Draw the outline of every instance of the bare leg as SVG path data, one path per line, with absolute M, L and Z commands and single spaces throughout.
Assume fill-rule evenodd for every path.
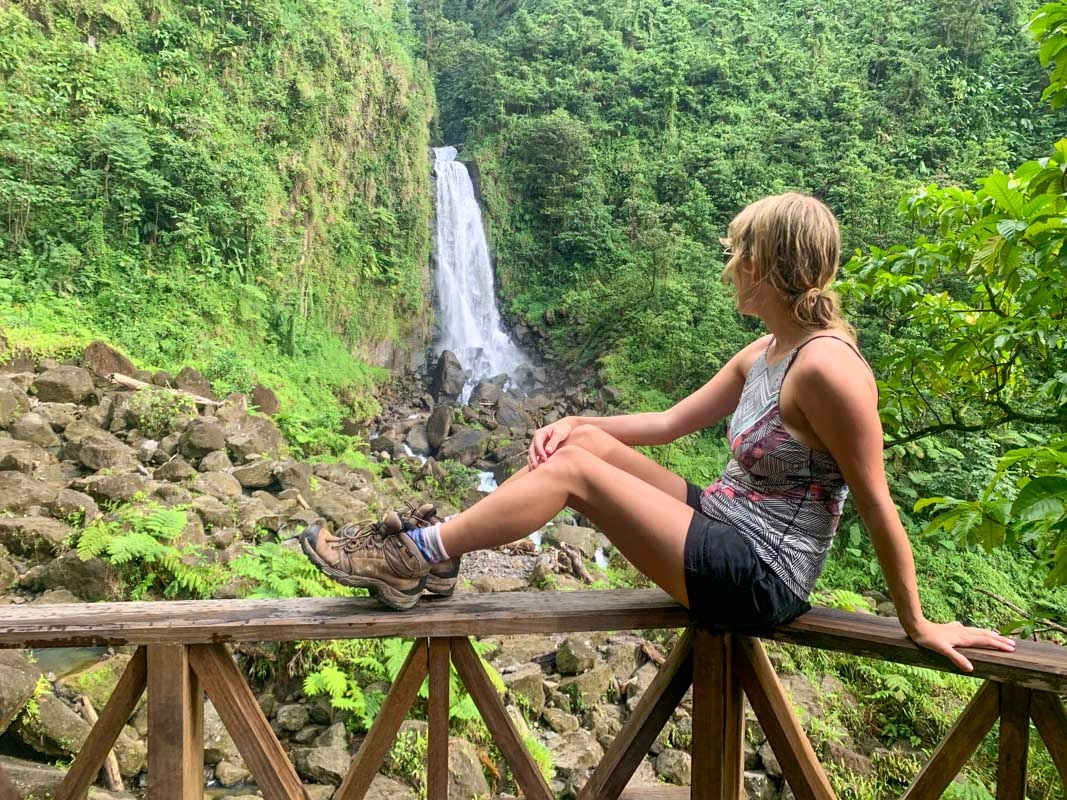
M 693 511 L 683 500 L 614 465 L 576 444 L 568 444 L 556 452 L 548 461 L 516 480 L 507 482 L 492 494 L 441 526 L 441 542 L 450 556 L 512 542 L 543 526 L 565 507 L 574 506 L 591 518 L 634 565 L 683 604 L 688 605 L 684 573 L 684 544 Z M 679 483 L 684 498 L 684 480 L 674 475 Z M 677 482 L 670 489 L 679 490 Z

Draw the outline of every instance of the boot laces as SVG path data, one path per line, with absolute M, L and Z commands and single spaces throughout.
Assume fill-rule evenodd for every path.
M 351 552 L 372 547 L 380 550 L 384 544 L 385 538 L 381 530 L 381 522 L 368 522 L 360 525 L 345 525 L 334 534 L 340 539 L 338 547 L 346 552 Z

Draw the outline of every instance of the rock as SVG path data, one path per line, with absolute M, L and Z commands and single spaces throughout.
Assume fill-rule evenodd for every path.
M 241 484 L 232 475 L 220 472 L 208 472 L 197 475 L 190 485 L 191 490 L 225 501 L 241 495 L 242 491 Z
M 0 428 L 5 428 L 31 409 L 30 400 L 25 391 L 14 383 L 10 377 L 0 377 Z
M 51 424 L 42 414 L 35 412 L 28 412 L 17 419 L 10 427 L 9 431 L 13 439 L 31 443 L 54 452 L 58 450 L 61 443 L 59 438 L 52 428 Z
M 92 471 L 109 470 L 126 470 L 134 468 L 138 462 L 136 451 L 124 443 L 111 433 L 101 430 L 93 430 L 76 441 L 69 440 L 64 449 L 64 457 L 76 460 Z
M 575 547 L 588 559 L 594 559 L 596 549 L 604 544 L 601 534 L 594 529 L 572 525 L 557 524 L 547 527 L 543 534 L 543 542 L 554 545 L 568 544 Z
M 435 401 L 439 403 L 443 400 L 457 400 L 461 393 L 465 382 L 464 370 L 458 359 L 452 351 L 444 350 L 440 356 L 434 369 L 431 382 L 430 391 Z
M 194 498 L 192 504 L 197 514 L 207 528 L 224 528 L 233 524 L 233 511 L 231 507 L 214 496 L 208 495 L 202 495 Z
M 827 740 L 824 746 L 825 761 L 842 766 L 847 774 L 867 778 L 873 774 L 871 759 L 867 756 L 848 747 L 844 743 L 834 740 Z
M 53 797 L 66 774 L 66 770 L 62 770 L 36 763 L 4 756 L 0 756 L 0 766 L 17 790 L 16 797 L 20 796 L 29 800 Z M 131 796 L 110 793 L 95 787 L 90 787 L 87 800 L 128 800 Z
M 418 796 L 410 787 L 392 778 L 379 774 L 374 777 L 370 787 L 365 795 L 363 800 L 417 800 Z
M 196 370 L 190 367 L 184 367 L 174 378 L 174 385 L 179 389 L 209 399 L 215 399 L 210 382 L 201 374 Z
M 532 419 L 519 402 L 507 395 L 503 395 L 497 404 L 495 419 L 499 425 L 510 428 L 527 429 L 535 426 Z
M 757 750 L 764 771 L 772 777 L 780 780 L 783 776 L 782 768 L 769 743 L 765 742 Z
M 151 487 L 150 482 L 138 474 L 121 474 L 119 475 L 108 475 L 101 477 L 94 476 L 85 480 L 84 489 L 93 499 L 99 502 L 109 504 L 127 503 L 132 501 L 135 497 L 150 493 Z
M 61 489 L 48 507 L 55 518 L 66 522 L 79 524 L 92 522 L 102 514 L 95 502 L 89 495 L 70 489 Z
M 0 596 L 4 595 L 18 582 L 19 576 L 19 571 L 9 559 L 6 549 L 0 546 Z
M 145 768 L 147 761 L 147 741 L 140 739 L 134 739 L 123 733 L 117 739 L 114 748 L 119 765 L 120 774 L 127 779 L 135 777 Z
M 477 747 L 465 739 L 452 737 L 449 740 L 448 766 L 449 770 L 448 797 L 457 800 L 479 800 L 489 795 L 489 787 L 484 775 Z
M 53 368 L 39 374 L 32 385 L 37 398 L 42 402 L 80 403 L 93 393 L 95 388 L 91 374 L 83 368 L 67 365 Z
M 434 407 L 426 423 L 426 431 L 427 439 L 432 451 L 436 452 L 449 435 L 451 430 L 453 410 L 453 406 L 447 403 L 443 403 Z
M 532 634 L 530 635 L 518 635 L 505 637 L 499 640 L 499 647 L 490 658 L 491 662 L 500 668 L 504 668 L 514 665 L 527 663 L 533 660 L 542 658 L 555 652 L 557 646 L 555 639 L 546 635 Z
M 180 455 L 176 455 L 159 467 L 153 473 L 154 480 L 173 482 L 182 482 L 197 474 L 197 470 Z
M 488 431 L 469 428 L 465 428 L 456 432 L 443 442 L 438 452 L 438 459 L 443 460 L 453 460 L 458 461 L 466 466 L 471 466 L 485 455 L 490 435 Z
M 655 769 L 658 775 L 665 781 L 672 784 L 682 786 L 690 785 L 692 765 L 689 753 L 674 749 L 665 749 L 655 759 Z
M 281 730 L 293 732 L 298 731 L 308 724 L 310 717 L 308 710 L 303 704 L 289 704 L 280 706 L 276 711 L 275 723 Z
M 12 553 L 27 556 L 37 555 L 50 556 L 59 551 L 67 538 L 72 532 L 71 527 L 64 522 L 47 517 L 0 517 L 0 544 Z
M 280 411 L 280 403 L 274 391 L 267 387 L 257 383 L 253 388 L 251 394 L 251 399 L 252 403 L 259 412 L 270 417 L 276 414 Z
M 198 467 L 201 472 L 220 472 L 232 470 L 234 465 L 225 450 L 218 450 L 207 454 L 199 462 Z
M 544 675 L 539 665 L 535 663 L 525 663 L 501 672 L 501 677 L 509 694 L 519 706 L 527 710 L 533 718 L 539 717 L 544 709 L 545 701 Z
M 83 561 L 74 550 L 63 553 L 58 557 L 47 563 L 37 577 L 36 583 L 37 589 L 67 589 L 80 600 L 88 602 L 97 602 L 113 599 L 121 599 L 121 583 L 111 567 L 101 558 L 91 558 Z
M 74 674 L 61 678 L 56 683 L 58 689 L 67 690 L 76 695 L 87 695 L 98 712 L 104 708 L 123 673 L 132 659 L 130 655 L 121 653 L 91 665 Z
M 38 712 L 35 716 L 23 715 L 16 724 L 16 731 L 23 742 L 36 751 L 49 756 L 65 756 L 75 754 L 80 750 L 89 734 L 91 726 L 67 705 L 53 694 L 47 693 L 37 699 Z
M 746 800 L 773 800 L 777 794 L 775 784 L 765 772 L 745 771 L 743 775 L 744 788 Z
M 521 578 L 500 576 L 484 575 L 471 579 L 471 585 L 474 591 L 481 593 L 510 592 L 523 591 L 529 588 L 528 582 Z
M 19 652 L 14 650 L 0 650 L 0 734 L 4 733 L 26 704 L 33 696 L 38 679 L 41 675 L 40 670 Z
M 562 734 L 549 740 L 547 744 L 558 776 L 565 781 L 580 776 L 597 765 L 604 756 L 604 750 L 589 731 L 581 729 L 568 733 Z
M 601 663 L 583 674 L 565 678 L 560 681 L 559 688 L 561 692 L 568 694 L 574 699 L 580 701 L 581 707 L 586 708 L 595 704 L 610 693 L 615 685 L 614 675 L 610 667 Z
M 556 708 L 546 708 L 542 713 L 542 717 L 548 726 L 557 733 L 566 733 L 574 731 L 580 727 L 580 723 L 578 717 Z
M 484 405 L 493 405 L 498 402 L 502 394 L 502 383 L 496 379 L 483 379 L 476 384 L 471 393 L 468 404 L 475 408 L 479 408 Z
M 572 635 L 565 638 L 560 645 L 556 655 L 556 669 L 561 675 L 570 676 L 577 675 L 592 669 L 597 660 L 597 654 L 588 640 L 579 635 Z
M 230 451 L 238 463 L 244 463 L 255 458 L 277 458 L 281 455 L 282 445 L 282 437 L 277 427 L 270 419 L 263 417 L 247 417 L 237 423 L 227 425 L 226 440 Z
M 32 474 L 42 467 L 55 462 L 55 458 L 43 448 L 33 443 L 3 438 L 0 442 L 0 471 L 16 471 L 27 475 Z
M 244 762 L 239 753 L 235 744 L 210 700 L 205 702 L 203 722 L 204 734 L 204 763 L 208 765 L 215 765 L 222 761 L 227 761 L 233 764 L 244 766 Z
M 179 450 L 188 459 L 198 461 L 212 451 L 222 450 L 226 449 L 226 436 L 222 423 L 214 417 L 199 417 L 192 420 L 181 434 Z
M 136 377 L 139 371 L 127 357 L 101 340 L 95 340 L 86 347 L 82 360 L 82 365 L 92 373 L 101 377 L 106 377 L 113 373 L 117 373 L 132 377 Z
M 618 641 L 612 642 L 602 648 L 604 660 L 612 669 L 618 681 L 622 684 L 626 682 L 634 672 L 642 661 L 642 644 L 638 641 Z
M 346 749 L 330 747 L 313 747 L 311 748 L 301 748 L 298 752 L 294 752 L 295 760 L 298 771 L 301 776 L 311 781 L 335 785 L 340 785 L 348 771 L 351 764 L 352 758 Z
M 418 424 L 412 427 L 408 432 L 405 440 L 411 451 L 417 455 L 429 455 L 433 452 L 428 439 L 426 425 Z
M 235 469 L 231 472 L 232 477 L 237 480 L 241 487 L 246 489 L 265 488 L 272 486 L 275 481 L 274 471 L 277 462 L 270 460 L 256 460 Z
M 607 748 L 614 740 L 621 729 L 623 722 L 623 710 L 617 705 L 608 703 L 602 703 L 593 706 L 585 711 L 583 718 L 583 727 L 589 730 L 603 747 Z
M 347 748 L 348 744 L 348 734 L 346 729 L 344 723 L 339 722 L 331 725 L 315 739 L 314 744 L 317 747 Z
M 242 765 L 234 764 L 228 761 L 220 761 L 215 767 L 215 778 L 221 786 L 228 788 L 241 784 L 248 780 L 252 776 L 247 768 Z

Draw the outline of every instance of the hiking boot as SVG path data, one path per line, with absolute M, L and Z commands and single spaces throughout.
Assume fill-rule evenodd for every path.
M 321 522 L 315 522 L 305 528 L 299 538 L 304 554 L 325 574 L 342 585 L 369 589 L 372 595 L 387 606 L 399 610 L 408 610 L 417 603 L 426 585 L 429 566 L 416 545 L 404 531 L 386 531 L 383 523 L 343 526 L 333 535 L 324 529 Z
M 389 512 L 383 520 L 381 525 L 391 532 L 404 532 L 426 527 L 443 522 L 437 515 L 436 506 L 430 502 L 415 506 L 409 503 L 405 513 Z M 458 579 L 461 556 L 456 556 L 446 561 L 430 564 L 425 587 L 430 593 L 444 597 L 453 595 Z

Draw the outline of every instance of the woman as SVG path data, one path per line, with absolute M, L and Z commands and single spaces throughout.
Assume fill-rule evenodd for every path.
M 849 487 L 873 542 L 903 627 L 914 642 L 941 653 L 966 672 L 972 668 L 958 646 L 1013 650 L 1013 641 L 992 631 L 927 621 L 921 612 L 910 545 L 889 494 L 882 460 L 883 440 L 874 375 L 858 352 L 829 287 L 838 269 L 840 240 L 836 219 L 819 200 L 796 193 L 762 199 L 744 209 L 729 225 L 724 280 L 734 285 L 740 313 L 758 316 L 770 332 L 736 354 L 707 384 L 666 411 L 596 418 L 566 418 L 537 430 L 530 447 L 528 465 L 482 501 L 455 517 L 438 521 L 431 506 L 404 518 L 392 513 L 381 523 L 329 533 L 315 523 L 300 536 L 304 552 L 327 574 L 346 585 L 367 587 L 392 608 L 411 608 L 425 589 L 448 596 L 454 588 L 462 553 L 515 541 L 540 528 L 567 506 L 593 520 L 629 561 L 702 620 L 745 629 L 783 624 L 809 609 L 806 600 L 825 562 Z M 637 445 L 664 445 L 733 414 L 728 435 L 733 456 L 720 479 L 703 491 L 633 449 Z

